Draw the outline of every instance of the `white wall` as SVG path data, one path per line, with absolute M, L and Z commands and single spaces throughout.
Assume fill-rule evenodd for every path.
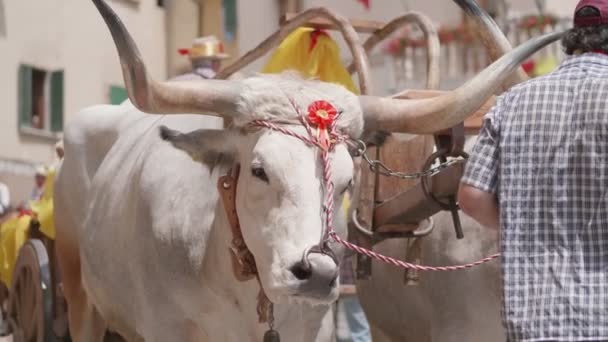
M 239 51 L 240 57 L 248 51 L 253 48 L 278 29 L 279 25 L 279 15 L 278 0 L 237 0 L 237 9 L 238 25 L 237 29 L 238 35 Z M 252 64 L 245 70 L 250 71 L 258 71 L 262 68 L 270 53 Z
M 546 12 L 554 14 L 560 16 L 572 16 L 575 7 L 579 0 L 546 0 Z M 512 10 L 520 12 L 525 13 L 537 13 L 537 8 L 534 0 L 510 0 L 509 2 Z
M 200 6 L 196 1 L 190 0 L 168 0 L 166 7 L 167 15 L 166 19 L 167 31 L 167 51 L 168 77 L 178 75 L 191 69 L 191 64 L 188 57 L 179 55 L 178 49 L 191 47 L 193 39 L 199 35 L 200 29 L 199 17 L 201 12 Z
M 53 143 L 47 139 L 23 135 L 18 132 L 17 95 L 18 69 L 20 62 L 47 69 L 64 69 L 64 125 L 80 109 L 94 104 L 109 103 L 108 86 L 112 84 L 123 85 L 118 57 L 108 29 L 91 1 L 81 0 L 5 0 L 7 35 L 0 38 L 0 153 L 0 159 L 14 159 L 35 162 L 50 162 L 53 158 Z M 162 79 L 166 78 L 166 50 L 164 9 L 157 7 L 155 0 L 141 0 L 139 6 L 124 0 L 108 0 L 109 4 L 114 8 L 134 37 L 153 76 Z

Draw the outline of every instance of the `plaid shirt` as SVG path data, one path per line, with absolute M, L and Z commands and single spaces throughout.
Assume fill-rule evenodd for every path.
M 564 61 L 557 70 L 547 75 L 516 86 L 498 98 L 496 105 L 485 117 L 483 126 L 461 181 L 474 187 L 497 195 L 500 211 L 503 288 L 503 318 L 509 341 L 608 341 L 608 56 L 592 53 L 587 53 Z

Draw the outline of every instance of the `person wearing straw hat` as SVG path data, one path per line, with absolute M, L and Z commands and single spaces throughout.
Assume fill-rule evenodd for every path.
M 211 35 L 194 39 L 191 48 L 182 49 L 178 50 L 181 55 L 187 55 L 191 62 L 192 68 L 192 72 L 182 75 L 177 76 L 171 79 L 173 81 L 207 79 L 213 79 L 220 68 L 223 60 L 229 58 L 229 55 L 225 53 L 223 43 L 216 38 L 218 37 Z

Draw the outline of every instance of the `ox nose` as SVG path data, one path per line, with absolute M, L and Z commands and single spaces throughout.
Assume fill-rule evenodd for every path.
M 326 255 L 317 253 L 314 253 L 307 256 L 307 262 L 301 261 L 293 265 L 290 269 L 291 273 L 299 280 L 305 281 L 312 287 L 328 287 L 332 288 L 335 287 L 339 269 L 334 260 L 330 257 Z

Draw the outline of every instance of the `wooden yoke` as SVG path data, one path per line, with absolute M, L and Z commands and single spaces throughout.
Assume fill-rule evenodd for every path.
M 416 228 L 418 223 L 446 208 L 435 202 L 425 194 L 425 190 L 420 179 L 412 180 L 402 180 L 392 177 L 379 177 L 377 183 L 376 200 L 371 227 L 373 231 L 382 233 L 388 228 L 398 231 L 409 231 L 412 225 Z M 448 155 L 456 157 L 464 146 L 464 136 L 457 131 L 463 127 L 456 127 L 434 133 L 435 141 L 432 135 L 406 136 L 399 134 L 393 134 L 380 149 L 379 158 L 388 167 L 394 170 L 410 173 L 420 172 L 426 165 L 435 145 L 447 145 L 456 149 L 455 151 L 448 151 Z M 457 164 L 428 179 L 429 191 L 436 197 L 445 199 L 455 196 L 464 165 Z M 479 132 L 484 115 L 495 103 L 494 95 L 464 122 L 464 135 L 475 135 Z M 406 90 L 392 97 L 403 99 L 420 99 L 438 96 L 446 92 L 434 90 Z M 402 227 L 396 227 L 395 224 L 402 224 Z M 455 152 L 454 156 L 449 152 Z
M 373 33 L 378 30 L 379 30 L 385 26 L 385 22 L 367 20 L 359 19 L 350 19 L 349 21 L 356 31 L 362 33 Z M 337 30 L 334 24 L 330 21 L 323 18 L 315 18 L 307 22 L 306 27 L 316 28 L 324 30 Z M 281 16 L 279 24 L 282 25 L 287 21 L 293 18 L 298 14 L 295 13 L 287 13 Z

